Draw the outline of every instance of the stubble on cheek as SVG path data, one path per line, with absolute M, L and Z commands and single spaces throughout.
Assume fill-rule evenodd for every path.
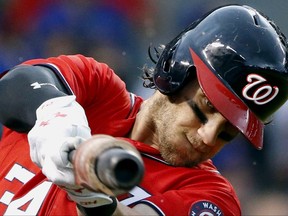
M 159 149 L 161 153 L 161 155 L 166 162 L 174 166 L 178 166 L 191 167 L 197 165 L 201 160 L 202 162 L 201 157 L 192 147 L 188 141 L 184 142 L 185 139 L 181 140 L 177 140 L 176 134 L 172 137 L 163 137 L 159 143 Z
M 193 166 L 197 164 L 199 160 L 199 155 L 193 148 L 189 142 L 186 137 L 187 131 L 183 131 L 186 130 L 178 124 L 176 123 L 180 121 L 177 118 L 176 111 L 172 113 L 170 109 L 170 112 L 167 111 L 165 115 L 163 115 L 164 112 L 157 117 L 156 129 L 157 133 L 155 137 L 156 139 L 157 145 L 161 154 L 161 155 L 166 162 L 174 166 L 182 166 L 189 167 Z M 171 115 L 166 114 L 168 113 Z M 165 107 L 164 110 L 165 112 Z
M 173 129 L 171 132 L 171 128 L 168 128 L 163 125 L 164 126 L 161 131 L 158 137 L 158 145 L 160 153 L 164 160 L 168 163 L 174 166 L 178 164 L 179 164 L 179 152 L 178 152 L 174 142 L 176 137 L 175 130 L 173 133 Z

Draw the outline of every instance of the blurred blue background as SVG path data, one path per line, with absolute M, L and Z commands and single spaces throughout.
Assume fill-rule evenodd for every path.
M 288 1 L 284 0 L 271 1 L 267 0 L 234 1 L 230 0 L 119 0 L 63 0 L 59 1 L 53 0 L 0 0 L 0 72 L 5 70 L 28 59 L 79 53 L 90 56 L 107 63 L 114 69 L 116 73 L 126 81 L 128 89 L 146 98 L 152 94 L 152 90 L 148 90 L 142 87 L 141 70 L 144 64 L 151 64 L 147 52 L 149 45 L 156 46 L 167 43 L 187 25 L 208 11 L 221 5 L 234 3 L 250 5 L 263 12 L 276 22 L 285 35 L 288 36 L 287 15 Z M 213 160 L 224 176 L 228 178 L 234 186 L 239 196 L 243 211 L 243 215 L 288 215 L 288 189 L 287 184 L 288 180 L 287 125 L 288 103 L 277 112 L 273 122 L 266 127 L 264 149 L 260 151 L 254 149 L 240 136 L 220 152 Z

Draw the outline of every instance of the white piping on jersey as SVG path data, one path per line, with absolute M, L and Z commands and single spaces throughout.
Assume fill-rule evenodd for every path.
M 134 94 L 130 92 L 131 108 L 131 111 L 135 103 L 135 96 L 136 98 L 135 94 Z
M 160 216 L 165 216 L 165 214 L 157 205 L 150 201 L 146 200 L 142 200 L 137 204 L 141 204 L 139 203 L 144 204 L 150 206 L 152 208 L 158 212 L 156 213 L 160 213 L 162 215 Z
M 130 114 L 132 111 L 135 104 L 135 99 L 136 95 L 130 92 L 129 91 L 130 99 L 130 109 L 128 115 L 127 114 L 126 118 L 129 118 Z
M 51 63 L 47 63 L 47 65 L 52 66 L 58 73 L 58 75 L 60 75 L 62 79 L 65 83 L 65 86 L 68 87 L 70 92 L 74 95 L 75 95 L 72 89 L 69 84 L 66 80 L 65 78 L 58 67 L 55 65 Z
M 208 171 L 216 173 L 220 175 L 222 174 L 217 170 L 208 170 Z
M 143 155 L 150 158 L 162 163 L 166 164 L 167 165 L 171 166 L 172 165 L 163 160 L 153 156 L 145 153 L 140 153 Z
M 143 155 L 147 157 L 157 161 L 163 163 L 167 165 L 172 166 L 172 165 L 163 160 L 153 156 L 146 153 L 141 153 L 141 155 Z M 217 170 L 205 170 L 207 171 L 221 175 L 221 173 Z

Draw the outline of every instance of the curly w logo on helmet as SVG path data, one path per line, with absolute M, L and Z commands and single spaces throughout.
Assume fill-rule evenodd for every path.
M 273 100 L 277 95 L 279 91 L 279 89 L 277 86 L 273 86 L 273 87 L 266 82 L 267 80 L 261 76 L 256 74 L 249 74 L 247 77 L 248 84 L 243 88 L 243 92 L 242 93 L 243 97 L 254 102 L 255 104 L 259 105 L 263 105 Z M 249 91 L 250 93 L 252 96 L 249 95 Z

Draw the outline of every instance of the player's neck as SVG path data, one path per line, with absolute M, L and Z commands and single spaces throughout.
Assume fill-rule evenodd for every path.
M 136 140 L 151 146 L 157 149 L 157 146 L 154 145 L 155 133 L 155 126 L 152 115 L 153 116 L 151 108 L 151 99 L 148 99 L 143 102 L 139 111 L 136 117 L 136 119 L 133 127 L 129 135 L 129 138 Z

